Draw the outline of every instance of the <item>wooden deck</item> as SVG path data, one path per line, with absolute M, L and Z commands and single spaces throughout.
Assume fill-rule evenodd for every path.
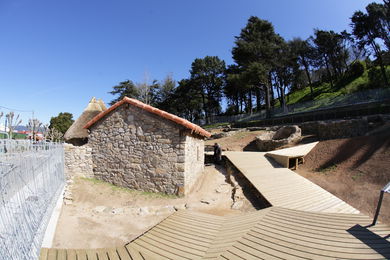
M 151 257 L 145 253 L 140 252 L 128 245 L 116 248 L 87 249 L 70 249 L 42 248 L 41 251 L 39 260 L 151 260 L 156 258 Z
M 272 207 L 252 213 L 235 216 L 222 217 L 193 212 L 187 210 L 178 212 L 172 215 L 141 236 L 125 246 L 120 248 L 89 250 L 53 249 L 42 249 L 41 260 L 80 260 L 84 259 L 88 260 L 169 259 L 390 259 L 390 226 L 379 224 L 374 227 L 367 227 L 372 221 L 369 217 L 359 214 L 314 213 L 276 207 Z
M 322 188 L 303 177 L 290 170 L 279 165 L 274 161 L 266 156 L 266 153 L 260 152 L 225 152 L 224 155 L 253 185 L 272 206 L 282 207 L 292 209 L 316 212 L 335 213 L 352 213 L 356 214 L 360 212 L 354 208 Z
M 232 216 L 217 216 L 185 210 L 176 212 L 138 238 L 120 248 L 98 249 L 52 249 L 42 248 L 39 260 L 106 260 L 169 259 L 354 259 L 390 259 L 390 226 L 381 224 L 370 227 L 372 219 L 360 213 L 355 209 L 333 195 L 288 169 L 281 167 L 263 153 L 247 152 L 225 152 L 226 157 L 259 191 L 270 203 L 271 207 L 251 213 Z M 279 155 L 291 155 L 291 150 L 279 153 Z

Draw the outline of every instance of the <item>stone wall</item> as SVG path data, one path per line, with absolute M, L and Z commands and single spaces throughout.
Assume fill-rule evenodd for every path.
M 186 184 L 184 171 L 186 158 L 185 154 L 186 148 L 186 140 L 192 140 L 187 135 L 186 130 L 174 123 L 139 108 L 125 104 L 115 110 L 93 125 L 90 130 L 89 144 L 92 148 L 94 176 L 98 178 L 120 186 L 154 192 L 162 192 L 170 194 L 180 194 L 185 193 Z M 193 175 L 188 173 L 188 175 L 192 181 Z M 201 152 L 203 158 L 203 149 Z M 192 166 L 187 169 L 193 168 Z
M 322 140 L 340 138 L 346 138 L 364 135 L 369 129 L 369 125 L 367 119 L 351 119 L 347 120 L 336 120 L 320 121 L 308 122 L 300 124 L 303 134 L 307 135 L 308 134 L 312 134 L 318 136 L 318 138 Z
M 187 134 L 185 145 L 185 193 L 188 193 L 196 182 L 198 178 L 202 173 L 204 169 L 204 140 Z
M 68 178 L 74 176 L 85 177 L 89 178 L 93 177 L 92 156 L 92 148 L 87 145 L 81 146 L 74 146 L 71 144 L 64 144 L 65 158 L 65 172 Z

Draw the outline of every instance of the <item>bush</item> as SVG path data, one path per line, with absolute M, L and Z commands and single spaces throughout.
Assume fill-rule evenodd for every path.
M 365 69 L 365 64 L 361 61 L 354 61 L 350 66 L 349 73 L 348 71 L 348 76 L 351 78 L 356 78 L 361 76 L 364 72 L 366 68 Z
M 384 87 L 386 86 L 385 82 L 381 69 L 378 67 L 372 67 L 368 72 L 369 83 L 372 89 L 373 88 L 379 88 Z

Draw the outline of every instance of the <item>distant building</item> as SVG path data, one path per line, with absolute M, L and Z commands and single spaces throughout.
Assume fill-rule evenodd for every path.
M 133 99 L 126 97 L 95 117 L 84 126 L 90 131 L 88 144 L 92 149 L 93 173 L 95 177 L 120 186 L 148 191 L 182 195 L 189 192 L 204 169 L 204 138 L 211 136 L 208 132 L 196 125 L 186 120 Z

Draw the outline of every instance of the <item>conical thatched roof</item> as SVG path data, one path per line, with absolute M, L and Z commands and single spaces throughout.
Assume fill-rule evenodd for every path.
M 93 97 L 81 115 L 71 126 L 67 131 L 64 136 L 65 142 L 75 143 L 71 140 L 76 139 L 87 139 L 88 137 L 88 130 L 83 128 L 90 120 L 100 113 L 106 110 L 107 109 L 104 103 L 101 99 L 98 101 Z

